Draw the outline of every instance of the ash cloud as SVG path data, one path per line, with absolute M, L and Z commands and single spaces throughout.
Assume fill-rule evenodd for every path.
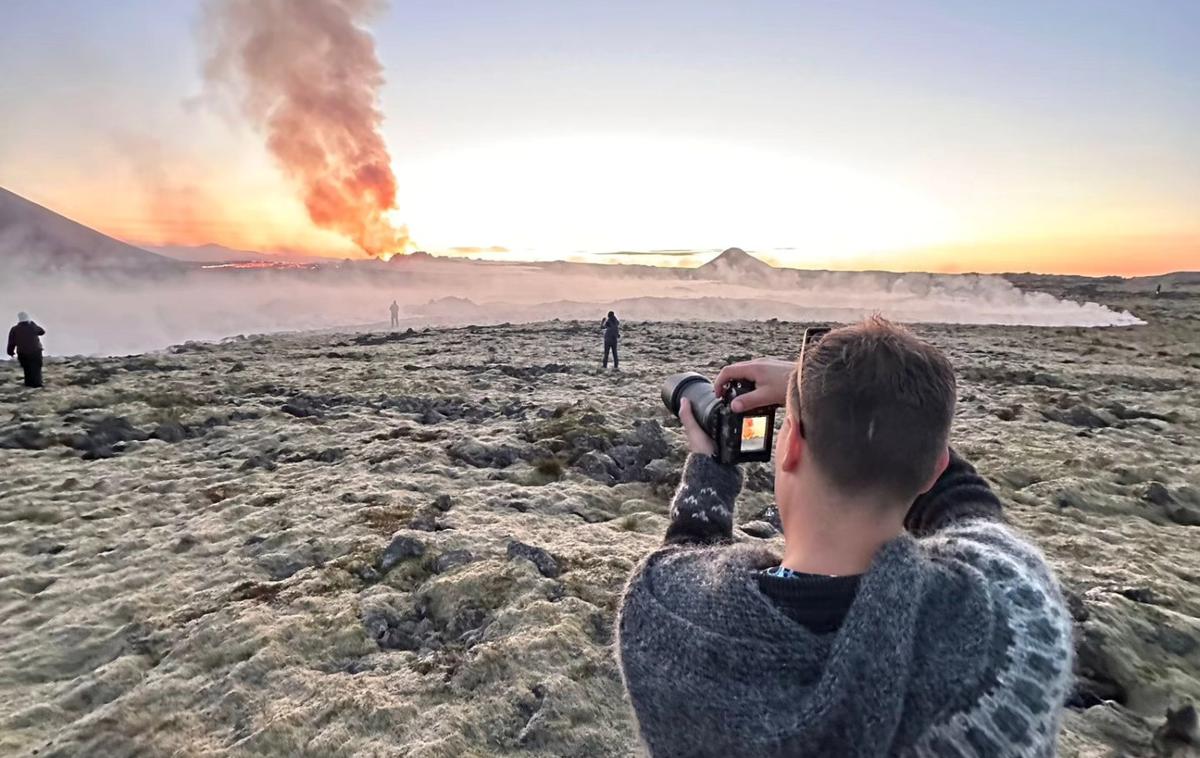
M 380 130 L 383 119 L 377 97 L 385 79 L 372 37 L 364 24 L 383 4 L 374 0 L 206 0 L 200 41 L 207 54 L 202 69 L 209 92 L 233 95 L 245 117 L 264 134 L 268 150 L 298 188 L 310 218 L 317 226 L 342 234 L 371 255 L 403 252 L 410 244 L 406 228 L 393 226 L 385 215 L 395 207 L 396 184 L 387 147 Z

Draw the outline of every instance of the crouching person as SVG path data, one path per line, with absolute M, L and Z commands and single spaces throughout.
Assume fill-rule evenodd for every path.
M 1005 524 L 1000 501 L 972 466 L 948 446 L 956 393 L 953 369 L 941 351 L 877 317 L 830 333 L 806 349 L 798 365 L 763 360 L 727 367 L 717 379 L 717 389 L 733 379 L 754 379 L 758 390 L 735 401 L 734 410 L 786 403 L 786 416 L 774 447 L 775 492 L 786 543 L 782 557 L 755 542 L 732 544 L 734 504 L 742 482 L 740 470 L 714 462 L 712 444 L 685 406 L 680 412 L 691 452 L 672 507 L 664 545 L 637 566 L 622 597 L 618 620 L 618 657 L 642 740 L 652 756 L 954 756 L 1053 756 L 1071 673 L 1071 625 L 1058 584 L 1039 551 Z

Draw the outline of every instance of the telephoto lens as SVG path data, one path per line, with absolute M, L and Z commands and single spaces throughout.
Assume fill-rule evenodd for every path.
M 721 399 L 714 392 L 712 382 L 697 372 L 685 372 L 670 376 L 664 382 L 662 389 L 662 399 L 668 410 L 675 416 L 679 415 L 682 400 L 685 396 L 690 402 L 693 416 L 710 437 L 715 437 Z

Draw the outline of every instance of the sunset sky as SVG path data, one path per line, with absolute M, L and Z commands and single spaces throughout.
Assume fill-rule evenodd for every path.
M 417 246 L 435 252 L 496 246 L 490 257 L 693 262 L 677 255 L 613 256 L 614 251 L 718 250 L 734 244 L 785 265 L 807 267 L 1141 274 L 1200 268 L 1200 3 L 1193 0 L 941 3 L 885 0 L 834 2 L 499 2 L 495 0 L 396 2 L 380 9 L 371 24 L 387 80 L 379 98 L 398 191 L 396 220 L 407 225 Z M 139 244 L 220 244 L 241 249 L 290 249 L 337 256 L 356 254 L 346 240 L 315 227 L 257 131 L 203 85 L 197 35 L 200 3 L 187 0 L 3 0 L 0 39 L 0 185 L 102 231 Z

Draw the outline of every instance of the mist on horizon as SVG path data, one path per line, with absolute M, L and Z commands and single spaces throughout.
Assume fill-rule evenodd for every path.
M 598 323 L 605 312 L 614 308 L 629 326 L 640 321 L 726 321 L 775 319 L 800 322 L 849 322 L 877 312 L 900 322 L 1104 327 L 1143 324 L 1135 315 L 1091 303 L 1071 302 L 1040 292 L 1026 293 L 997 276 L 739 270 L 719 267 L 699 278 L 619 272 L 599 277 L 594 270 L 530 266 L 494 266 L 437 260 L 402 272 L 373 271 L 370 267 L 343 272 L 198 270 L 163 280 L 97 278 L 81 275 L 5 277 L 0 282 L 0 313 L 26 311 L 48 330 L 43 342 L 48 355 L 117 355 L 155 351 L 188 341 L 215 341 L 239 335 L 315 330 L 357 331 L 385 329 L 392 299 L 402 305 L 401 328 L 535 322 L 557 319 Z

